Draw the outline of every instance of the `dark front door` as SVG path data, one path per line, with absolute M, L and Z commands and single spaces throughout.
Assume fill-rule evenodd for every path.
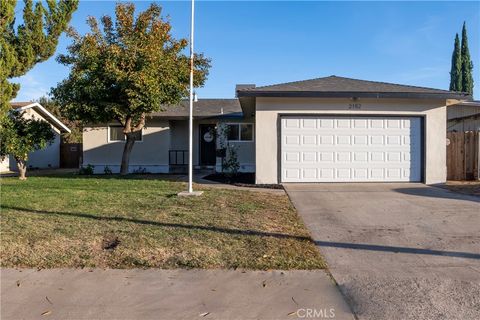
M 216 144 L 214 132 L 215 128 L 215 125 L 205 124 L 201 124 L 200 127 L 200 165 L 216 165 Z

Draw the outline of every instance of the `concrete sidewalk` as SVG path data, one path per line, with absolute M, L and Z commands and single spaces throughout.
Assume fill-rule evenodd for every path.
M 163 270 L 153 269 L 145 270 L 55 269 L 38 271 L 30 269 L 1 269 L 1 319 L 178 319 L 293 319 L 306 318 L 309 312 L 310 318 L 353 319 L 352 313 L 334 284 L 324 270 L 306 271 L 257 271 L 211 270 Z

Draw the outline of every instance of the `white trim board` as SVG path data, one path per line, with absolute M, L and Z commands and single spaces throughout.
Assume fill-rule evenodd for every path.
M 42 113 L 52 120 L 57 127 L 61 130 L 65 131 L 68 133 L 72 132 L 71 131 L 68 127 L 64 125 L 61 121 L 52 114 L 45 108 L 38 103 L 36 102 L 25 106 L 14 109 L 15 110 L 20 111 L 24 111 L 31 108 L 37 108 L 41 111 L 39 112 Z

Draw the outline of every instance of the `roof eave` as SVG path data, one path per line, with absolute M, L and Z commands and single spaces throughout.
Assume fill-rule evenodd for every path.
M 354 97 L 363 98 L 391 98 L 414 99 L 449 99 L 470 100 L 472 99 L 471 95 L 460 93 L 441 92 L 437 93 L 397 92 L 363 92 L 345 91 L 333 92 L 311 91 L 268 91 L 264 90 L 260 91 L 251 90 L 237 91 L 238 97 L 302 97 L 329 98 L 350 98 Z
M 203 115 L 195 115 L 194 113 L 194 119 L 198 120 L 217 119 L 230 119 L 243 118 L 243 114 L 234 113 L 228 114 L 229 113 L 225 114 Z M 169 120 L 186 120 L 190 119 L 188 114 L 185 115 L 149 115 L 149 117 L 160 119 Z
M 26 106 L 15 108 L 15 110 L 22 111 L 32 108 L 37 109 L 37 113 L 38 111 L 44 118 L 48 118 L 51 120 L 50 123 L 52 125 L 62 132 L 71 133 L 71 130 L 57 118 L 52 114 L 44 107 L 38 103 L 34 102 Z

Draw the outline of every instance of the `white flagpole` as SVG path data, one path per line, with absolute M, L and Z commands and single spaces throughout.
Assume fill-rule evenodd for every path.
M 194 0 L 191 0 L 191 23 L 190 46 L 190 71 L 189 104 L 189 161 L 188 176 L 189 174 L 188 183 L 188 193 L 193 193 L 193 85 L 194 51 Z

